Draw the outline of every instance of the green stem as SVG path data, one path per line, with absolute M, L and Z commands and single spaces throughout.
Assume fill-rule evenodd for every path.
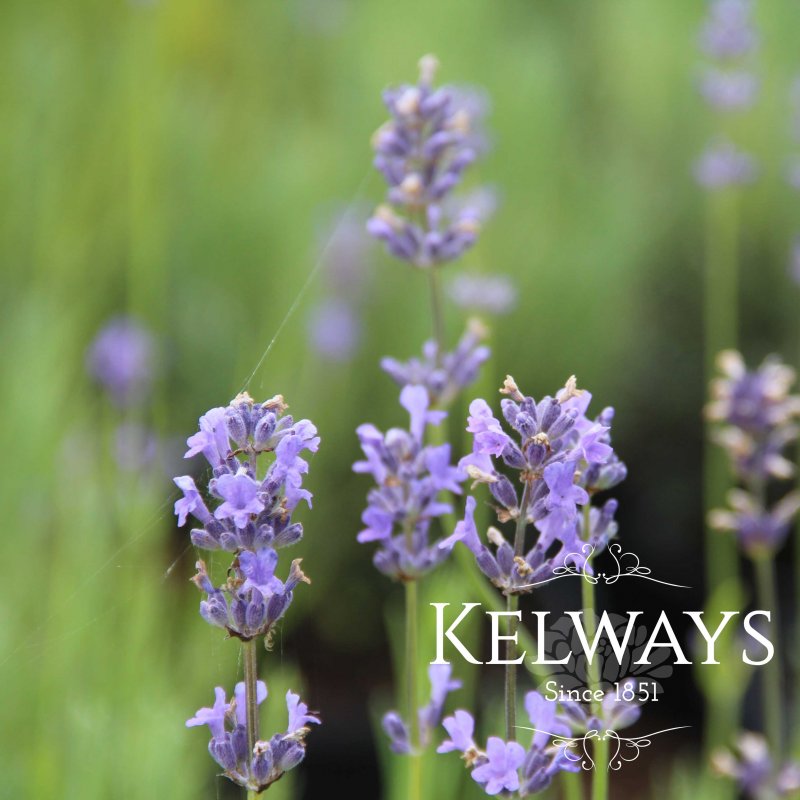
M 406 618 L 405 644 L 406 694 L 406 707 L 410 730 L 410 738 L 411 752 L 408 757 L 409 768 L 408 779 L 408 800 L 421 800 L 421 760 L 419 723 L 417 710 L 418 698 L 417 673 L 418 653 L 418 587 L 416 579 L 405 582 Z
M 519 607 L 519 600 L 518 595 L 508 594 L 506 607 L 507 613 L 507 634 L 510 638 L 506 641 L 505 672 L 505 703 L 506 737 L 508 741 L 516 740 L 517 670 L 517 664 L 512 662 L 517 658 L 517 644 L 518 620 L 515 615 Z M 525 483 L 515 528 L 514 549 L 516 557 L 521 557 L 524 550 L 525 536 L 529 498 L 531 493 L 531 481 Z
M 249 752 L 252 754 L 255 744 L 258 740 L 259 736 L 258 705 L 257 698 L 257 664 L 256 639 L 251 639 L 242 643 L 245 692 L 246 716 L 246 722 Z M 247 790 L 248 800 L 252 800 L 258 796 L 256 791 Z
M 738 310 L 738 246 L 739 230 L 736 191 L 721 190 L 708 192 L 706 249 L 703 306 L 705 383 L 707 387 L 716 373 L 715 361 L 719 351 L 737 346 Z M 738 575 L 738 560 L 734 538 L 723 536 L 706 526 L 705 535 L 705 569 L 706 591 L 710 595 L 727 580 Z M 703 498 L 705 511 L 724 506 L 726 493 L 731 484 L 726 457 L 722 449 L 705 438 L 703 465 Z M 728 742 L 739 715 L 739 707 L 731 708 L 731 699 L 707 697 L 706 745 L 709 751 Z M 708 609 L 711 614 L 722 609 Z
M 517 685 L 516 664 L 510 663 L 517 657 L 515 642 L 510 639 L 506 641 L 505 689 L 506 740 L 511 741 L 516 739 L 516 697 Z M 508 594 L 506 610 L 510 613 L 507 617 L 507 634 L 510 638 L 515 636 L 518 626 L 516 617 L 511 615 L 518 611 L 519 601 L 518 595 Z
M 595 763 L 592 775 L 592 800 L 607 800 L 608 794 L 608 742 L 605 736 L 605 731 L 599 729 L 594 748 Z M 581 582 L 582 586 L 582 602 L 584 613 L 584 625 L 588 642 L 593 643 L 597 633 L 597 629 L 595 617 L 595 585 L 584 578 Z M 599 720 L 602 714 L 602 702 L 597 698 L 597 694 L 601 688 L 599 668 L 596 651 L 594 656 L 588 664 L 588 674 L 589 688 L 592 694 L 591 706 L 593 716 Z M 584 507 L 584 530 L 589 531 L 589 518 L 591 507 L 588 503 Z M 591 566 L 591 558 L 588 558 L 588 566 Z
M 434 341 L 436 342 L 436 363 L 440 366 L 442 357 L 445 351 L 445 336 L 444 313 L 440 276 L 438 267 L 433 265 L 428 268 Z
M 782 751 L 782 737 L 781 706 L 782 702 L 779 637 L 778 604 L 775 581 L 774 562 L 772 556 L 763 556 L 756 559 L 754 565 L 755 569 L 757 597 L 759 608 L 770 611 L 771 640 L 775 648 L 774 656 L 765 666 L 762 676 L 762 693 L 764 708 L 765 734 L 770 745 L 774 763 L 781 763 Z
M 561 785 L 563 788 L 563 794 L 564 800 L 582 800 L 583 795 L 581 777 L 581 773 L 563 772 L 561 775 Z
M 255 638 L 244 642 L 242 646 L 243 652 L 244 674 L 248 744 L 249 750 L 252 752 L 259 735 L 257 692 L 257 666 L 256 643 Z

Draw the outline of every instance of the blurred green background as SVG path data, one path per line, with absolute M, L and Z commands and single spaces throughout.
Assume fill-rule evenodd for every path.
M 324 438 L 307 483 L 316 496 L 299 552 L 314 585 L 301 589 L 265 670 L 280 727 L 280 685 L 300 686 L 327 723 L 310 737 L 309 757 L 297 776 L 270 789 L 270 797 L 316 796 L 333 782 L 368 800 L 379 795 L 376 762 L 387 751 L 382 737 L 371 743 L 371 717 L 389 704 L 392 680 L 386 619 L 400 591 L 373 570 L 370 549 L 354 543 L 368 482 L 349 471 L 357 452 L 354 427 L 366 420 L 383 427 L 404 423 L 395 386 L 377 368 L 380 355 L 411 356 L 430 333 L 426 279 L 372 248 L 363 307 L 363 338 L 355 359 L 343 365 L 315 355 L 308 345 L 308 314 L 327 289 L 324 280 L 307 281 L 320 257 L 320 232 L 333 209 L 379 202 L 384 185 L 371 168 L 370 135 L 385 118 L 379 91 L 388 84 L 415 79 L 417 58 L 429 51 L 441 58 L 441 80 L 481 85 L 491 97 L 493 150 L 470 177 L 497 186 L 502 204 L 463 265 L 512 276 L 520 293 L 514 313 L 493 323 L 494 356 L 480 385 L 488 393 L 509 372 L 528 393 L 552 393 L 574 372 L 598 404 L 616 406 L 615 442 L 631 473 L 620 494 L 623 540 L 666 575 L 690 575 L 701 608 L 702 284 L 704 197 L 691 180 L 691 163 L 714 130 L 693 86 L 700 64 L 695 33 L 705 9 L 700 1 L 380 0 L 170 0 L 148 3 L 5 0 L 0 11 L 0 158 L 2 285 L 0 296 L 0 435 L 5 515 L 0 606 L 0 798 L 186 798 L 239 796 L 215 776 L 204 735 L 182 725 L 195 709 L 210 702 L 214 685 L 233 685 L 238 649 L 199 619 L 188 535 L 174 527 L 172 475 L 183 471 L 180 445 L 207 408 L 225 403 L 247 383 L 256 400 L 283 393 L 295 414 L 312 418 Z M 787 89 L 799 62 L 800 8 L 791 0 L 770 0 L 757 10 L 763 45 L 754 64 L 763 83 L 760 102 L 741 124 L 739 141 L 760 160 L 761 179 L 741 197 L 743 350 L 753 359 L 775 350 L 795 360 L 797 296 L 786 272 L 790 236 L 800 224 L 800 204 L 782 182 L 781 167 L 789 150 Z M 139 418 L 159 432 L 163 464 L 139 473 L 121 469 L 109 453 L 117 415 L 86 377 L 83 354 L 100 326 L 121 310 L 136 315 L 159 340 L 160 369 L 152 403 Z M 661 750 L 661 759 L 634 772 L 644 797 L 650 780 L 668 773 L 680 752 Z M 456 757 L 436 764 L 445 781 L 461 780 Z M 448 309 L 448 335 L 453 342 L 464 324 L 462 313 Z M 300 301 L 260 366 L 252 373 L 298 296 Z M 682 776 L 673 796 L 697 796 Z M 463 427 L 458 409 L 451 424 L 454 438 Z M 453 601 L 474 600 L 457 585 Z

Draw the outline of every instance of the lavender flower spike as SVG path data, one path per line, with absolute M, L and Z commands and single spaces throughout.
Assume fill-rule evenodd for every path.
M 424 444 L 426 426 L 440 424 L 445 412 L 430 410 L 429 395 L 423 386 L 405 386 L 399 399 L 410 415 L 410 430 L 391 429 L 385 434 L 369 423 L 356 429 L 366 459 L 352 465 L 355 472 L 372 474 L 376 484 L 368 493 L 368 505 L 361 517 L 366 527 L 357 535 L 360 542 L 378 542 L 380 546 L 374 557 L 375 566 L 383 573 L 400 580 L 417 579 L 441 563 L 449 555 L 447 551 L 429 543 L 429 531 L 432 521 L 452 512 L 451 506 L 437 498 L 441 491 L 459 493 L 465 474 L 450 463 L 450 445 L 433 446 Z
M 580 766 L 565 756 L 565 748 L 553 748 L 551 739 L 570 735 L 570 727 L 557 714 L 557 705 L 536 692 L 531 692 L 526 696 L 525 703 L 533 733 L 529 749 L 514 741 L 507 742 L 498 737 L 489 737 L 485 750 L 481 750 L 474 741 L 474 719 L 467 711 L 457 710 L 454 715 L 445 719 L 443 725 L 450 737 L 441 744 L 437 753 L 460 752 L 467 768 L 471 770 L 471 776 L 489 796 L 514 792 L 520 797 L 527 797 L 546 789 L 559 771 L 579 771 Z
M 155 342 L 152 335 L 137 321 L 130 317 L 120 316 L 112 319 L 102 328 L 89 348 L 86 357 L 87 370 L 94 379 L 106 389 L 112 401 L 120 407 L 127 407 L 141 401 L 148 394 L 154 375 Z
M 490 349 L 482 343 L 488 333 L 485 327 L 477 318 L 469 322 L 466 330 L 453 351 L 440 354 L 438 344 L 433 340 L 427 341 L 423 347 L 422 358 L 413 357 L 404 363 L 389 357 L 382 359 L 381 368 L 401 387 L 409 384 L 425 386 L 432 403 L 440 407 L 447 407 L 458 394 L 476 380 L 481 365 L 489 358 Z
M 481 223 L 481 209 L 477 206 L 455 207 L 446 202 L 467 168 L 476 158 L 480 142 L 475 135 L 476 124 L 483 112 L 482 104 L 474 94 L 448 86 L 434 88 L 433 81 L 438 64 L 434 56 L 424 56 L 420 62 L 420 77 L 415 85 L 402 85 L 384 92 L 384 102 L 392 117 L 373 135 L 374 165 L 383 175 L 389 187 L 387 203 L 376 210 L 367 227 L 371 235 L 383 241 L 391 254 L 420 268 L 429 268 L 457 258 L 475 242 Z
M 613 518 L 617 502 L 609 500 L 601 509 L 589 508 L 587 531 L 580 509 L 590 504 L 592 496 L 619 483 L 627 473 L 611 447 L 609 433 L 614 410 L 607 408 L 594 421 L 585 415 L 592 395 L 577 388 L 573 377 L 555 397 L 546 397 L 538 402 L 523 395 L 509 375 L 501 392 L 509 396 L 500 403 L 505 421 L 515 435 L 509 434 L 484 400 L 478 398 L 470 404 L 467 431 L 473 434 L 473 452 L 458 463 L 477 484 L 486 484 L 494 501 L 498 524 L 515 523 L 515 542 L 509 542 L 497 528 L 490 528 L 486 538 L 496 549 L 494 554 L 481 541 L 473 519 L 475 500 L 468 497 L 465 516 L 452 535 L 439 545 L 446 550 L 461 540 L 472 552 L 481 571 L 506 594 L 528 593 L 536 583 L 552 577 L 554 568 L 570 563 L 582 568 L 587 558 L 583 545 L 589 542 L 597 555 L 617 531 Z M 525 548 L 525 527 L 532 522 L 539 534 L 533 547 Z M 553 558 L 551 546 L 557 542 L 562 546 Z M 507 471 L 516 476 L 519 487 L 510 478 Z M 527 523 L 520 529 L 518 519 Z
M 433 733 L 440 724 L 447 697 L 451 692 L 461 688 L 463 682 L 452 678 L 451 664 L 429 665 L 428 672 L 431 688 L 430 702 L 417 710 L 420 733 L 420 746 L 425 747 L 430 743 Z M 412 753 L 409 726 L 397 711 L 389 711 L 383 717 L 382 726 L 390 741 L 390 748 L 395 754 L 406 755 Z M 446 749 L 438 752 L 447 752 Z
M 298 695 L 290 691 L 286 695 L 289 722 L 286 733 L 276 733 L 268 741 L 260 740 L 255 742 L 252 752 L 249 752 L 246 725 L 244 683 L 239 682 L 234 690 L 235 699 L 228 703 L 221 687 L 215 689 L 216 700 L 213 708 L 201 708 L 195 716 L 186 722 L 187 727 L 208 725 L 211 733 L 208 751 L 222 769 L 225 776 L 234 782 L 250 791 L 259 792 L 263 791 L 302 761 L 305 755 L 305 738 L 309 732 L 308 723 L 319 724 L 320 720 L 309 713 L 305 703 L 300 702 Z M 267 688 L 263 681 L 257 681 L 257 705 L 263 703 L 267 696 Z

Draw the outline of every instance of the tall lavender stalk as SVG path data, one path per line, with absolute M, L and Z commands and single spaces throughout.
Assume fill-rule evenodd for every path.
M 302 500 L 310 505 L 311 494 L 301 485 L 309 464 L 300 454 L 304 451 L 316 452 L 320 441 L 314 426 L 309 420 L 294 421 L 280 395 L 260 404 L 243 392 L 226 407 L 213 408 L 199 419 L 199 432 L 188 438 L 187 459 L 202 453 L 212 470 L 204 498 L 189 474 L 173 479 L 184 495 L 174 505 L 179 524 L 184 525 L 190 514 L 200 525 L 191 530 L 191 541 L 198 549 L 226 551 L 234 555 L 223 584 L 216 587 L 203 560 L 197 561 L 197 573 L 192 580 L 206 597 L 199 605 L 202 618 L 241 642 L 244 680 L 237 684 L 230 702 L 223 687 L 216 687 L 214 706 L 200 709 L 186 726 L 208 725 L 211 735 L 208 751 L 229 779 L 246 789 L 250 799 L 257 796 L 304 759 L 308 724 L 320 722 L 293 691 L 286 694 L 289 723 L 285 732 L 274 734 L 269 740 L 261 739 L 257 706 L 267 698 L 267 685 L 258 679 L 257 642 L 262 639 L 268 650 L 275 625 L 290 607 L 297 584 L 310 582 L 301 570 L 299 559 L 292 561 L 285 582 L 276 576 L 280 549 L 298 542 L 303 537 L 303 525 L 292 521 L 293 512 Z
M 792 522 L 800 508 L 800 491 L 790 491 L 774 502 L 772 487 L 776 482 L 788 480 L 793 474 L 793 466 L 784 455 L 786 447 L 797 439 L 798 431 L 795 420 L 800 414 L 800 396 L 789 394 L 795 379 L 794 371 L 774 358 L 766 360 L 757 370 L 748 371 L 740 354 L 734 351 L 723 351 L 717 360 L 721 375 L 712 384 L 712 397 L 706 410 L 707 418 L 715 424 L 713 440 L 725 451 L 738 486 L 728 493 L 728 509 L 714 509 L 708 516 L 712 529 L 733 532 L 740 550 L 754 565 L 758 606 L 771 612 L 770 638 L 775 647 L 775 655 L 766 666 L 762 684 L 765 733 L 773 756 L 779 760 L 784 750 L 784 727 L 782 719 L 783 696 L 781 660 L 784 654 L 779 642 L 779 611 L 775 580 L 775 557 L 787 538 Z
M 694 164 L 694 174 L 698 184 L 706 190 L 706 242 L 703 304 L 705 381 L 713 377 L 716 354 L 722 349 L 736 346 L 738 335 L 738 251 L 739 229 L 737 187 L 752 182 L 757 172 L 752 157 L 737 148 L 734 142 L 736 116 L 750 108 L 758 96 L 759 84 L 746 61 L 757 48 L 758 36 L 752 23 L 752 0 L 709 0 L 707 17 L 700 29 L 700 49 L 711 62 L 704 65 L 699 80 L 699 90 L 711 112 L 713 132 L 711 143 Z M 728 579 L 738 575 L 736 549 L 707 528 L 705 548 L 706 580 L 709 592 L 713 592 Z M 729 485 L 724 462 L 716 450 L 707 444 L 704 453 L 704 506 L 708 509 L 721 502 Z M 707 743 L 712 747 L 729 739 L 737 713 L 728 697 L 722 701 L 708 697 Z
M 428 274 L 433 340 L 425 345 L 422 358 L 403 362 L 386 358 L 381 366 L 403 387 L 400 401 L 409 409 L 425 404 L 426 414 L 441 414 L 463 388 L 475 379 L 479 365 L 489 356 L 477 327 L 469 328 L 453 353 L 446 350 L 441 266 L 460 257 L 475 241 L 486 206 L 454 198 L 453 192 L 483 144 L 478 122 L 485 111 L 477 94 L 452 86 L 433 86 L 438 63 L 432 55 L 421 58 L 419 81 L 385 90 L 383 99 L 391 118 L 373 135 L 374 163 L 389 185 L 385 203 L 379 206 L 367 224 L 368 232 L 385 243 L 389 253 Z M 405 615 L 406 707 L 409 747 L 397 745 L 404 739 L 397 716 L 383 721 L 392 738 L 394 749 L 409 754 L 409 796 L 421 796 L 420 754 L 426 733 L 417 718 L 418 582 L 423 573 L 409 556 L 424 553 L 442 555 L 441 551 L 427 549 L 428 519 L 421 533 L 414 508 L 403 509 L 403 524 L 393 549 L 406 552 L 400 559 L 412 565 L 411 572 L 386 568 L 386 546 L 376 554 L 377 566 L 405 583 L 406 608 Z M 446 453 L 449 464 L 449 446 L 438 425 L 416 431 L 413 411 L 411 435 L 416 451 Z M 461 476 L 435 488 L 435 495 L 458 493 Z M 433 517 L 444 518 L 451 514 L 451 506 L 439 502 L 440 512 Z M 386 489 L 383 471 L 372 471 L 379 487 Z M 358 430 L 366 454 L 373 445 L 363 438 L 363 428 Z M 411 489 L 403 502 L 420 500 Z M 384 529 L 383 536 L 391 541 L 391 533 Z M 362 542 L 372 535 L 362 531 Z M 427 411 L 428 406 L 439 408 L 439 412 Z

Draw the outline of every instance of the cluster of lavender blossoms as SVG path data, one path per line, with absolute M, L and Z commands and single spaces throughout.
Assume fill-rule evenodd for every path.
M 452 86 L 433 87 L 433 82 L 438 63 L 432 55 L 421 58 L 419 81 L 413 85 L 407 84 L 385 90 L 383 100 L 392 117 L 373 135 L 374 165 L 384 177 L 389 187 L 387 203 L 378 207 L 368 223 L 368 232 L 385 243 L 391 254 L 420 268 L 429 268 L 458 258 L 474 244 L 486 209 L 479 203 L 457 203 L 449 196 L 461 180 L 465 170 L 476 158 L 484 143 L 479 124 L 486 105 L 476 92 Z
M 451 449 L 448 443 L 437 446 L 424 444 L 427 426 L 441 424 L 446 412 L 431 410 L 429 396 L 425 387 L 408 385 L 400 393 L 400 402 L 410 415 L 409 430 L 394 428 L 384 433 L 371 424 L 363 424 L 356 430 L 366 460 L 356 462 L 353 467 L 355 472 L 371 474 L 377 484 L 368 494 L 368 505 L 361 517 L 365 527 L 358 535 L 359 543 L 377 542 L 379 547 L 374 556 L 374 564 L 382 573 L 402 581 L 416 580 L 440 564 L 449 554 L 438 542 L 430 543 L 430 531 L 433 520 L 452 513 L 451 504 L 439 500 L 439 494 L 444 491 L 460 495 L 465 473 L 451 464 Z
M 794 762 L 788 762 L 777 770 L 770 754 L 766 740 L 758 734 L 747 732 L 739 735 L 734 752 L 721 749 L 712 754 L 712 766 L 718 774 L 735 780 L 742 795 L 749 800 L 773 800 L 786 797 L 795 797 L 800 788 L 800 765 Z
M 179 524 L 183 526 L 190 514 L 200 525 L 191 530 L 191 542 L 200 549 L 228 551 L 234 555 L 223 585 L 215 586 L 204 561 L 199 559 L 194 582 L 205 595 L 199 607 L 203 618 L 249 646 L 260 636 L 268 647 L 274 627 L 290 606 L 297 584 L 310 582 L 302 572 L 299 559 L 292 561 L 285 581 L 276 576 L 280 548 L 299 542 L 304 532 L 301 523 L 292 521 L 292 514 L 301 500 L 310 504 L 311 494 L 301 485 L 309 463 L 300 455 L 305 451 L 316 452 L 320 441 L 315 427 L 309 420 L 294 421 L 280 395 L 259 404 L 243 392 L 226 407 L 213 408 L 200 418 L 198 432 L 187 439 L 186 459 L 202 453 L 212 471 L 204 497 L 189 474 L 173 479 L 184 495 L 174 505 Z M 218 688 L 214 709 L 202 709 L 187 725 L 208 724 L 212 735 L 209 752 L 230 779 L 252 791 L 261 791 L 303 760 L 307 723 L 320 721 L 307 713 L 307 708 L 292 692 L 287 697 L 289 724 L 287 731 L 264 742 L 257 737 L 258 720 L 245 720 L 244 684 L 238 685 L 233 703 L 226 703 L 224 689 Z M 258 692 L 259 702 L 266 697 L 266 686 Z M 251 725 L 249 742 L 246 727 Z
M 445 719 L 443 724 L 449 736 L 438 748 L 438 753 L 459 752 L 471 774 L 472 779 L 480 784 L 486 794 L 492 796 L 500 794 L 507 796 L 512 793 L 519 797 L 529 796 L 546 789 L 559 771 L 579 772 L 581 766 L 570 758 L 565 747 L 556 747 L 550 744 L 552 738 L 570 737 L 571 727 L 559 713 L 556 703 L 545 698 L 537 692 L 529 692 L 525 698 L 525 707 L 534 733 L 527 751 L 518 741 L 507 741 L 495 736 L 488 737 L 485 749 L 479 748 L 474 740 L 475 723 L 471 714 L 464 710 L 457 710 L 454 715 Z
M 475 497 L 467 497 L 465 517 L 440 547 L 449 550 L 460 540 L 472 551 L 479 569 L 506 595 L 529 593 L 535 584 L 552 577 L 555 566 L 568 565 L 583 569 L 587 559 L 600 553 L 616 533 L 615 513 L 618 501 L 609 498 L 601 507 L 591 507 L 591 496 L 619 484 L 626 476 L 626 469 L 610 445 L 610 426 L 615 412 L 608 407 L 594 420 L 586 416 L 592 394 L 577 389 L 574 377 L 553 397 L 547 396 L 538 402 L 522 394 L 510 375 L 500 392 L 508 396 L 501 401 L 502 416 L 515 435 L 508 434 L 487 403 L 479 398 L 471 403 L 467 431 L 473 434 L 473 452 L 458 463 L 476 484 L 486 484 L 495 502 L 498 523 L 514 522 L 516 530 L 513 545 L 497 528 L 491 527 L 486 535 L 495 552 L 480 540 L 474 519 Z M 525 530 L 531 522 L 539 532 L 535 544 L 525 551 Z M 500 469 L 508 468 L 517 474 L 522 493 Z M 555 543 L 561 543 L 556 553 L 551 552 Z
M 718 358 L 718 366 L 722 375 L 711 384 L 711 401 L 706 408 L 706 417 L 717 425 L 712 437 L 726 452 L 739 487 L 728 492 L 730 509 L 711 511 L 709 521 L 713 528 L 734 532 L 743 551 L 752 558 L 772 555 L 782 546 L 788 534 L 791 522 L 800 508 L 800 491 L 791 491 L 770 506 L 766 490 L 771 481 L 788 479 L 794 474 L 793 466 L 784 454 L 786 447 L 797 439 L 798 431 L 795 421 L 800 413 L 800 396 L 789 393 L 795 378 L 795 371 L 775 358 L 767 358 L 758 369 L 749 372 L 741 355 L 735 351 L 723 351 Z
M 309 731 L 309 723 L 319 724 L 320 720 L 308 712 L 308 708 L 295 693 L 288 691 L 286 697 L 288 724 L 285 732 L 274 734 L 269 741 L 258 741 L 251 751 L 248 745 L 245 688 L 243 681 L 235 685 L 234 696 L 229 703 L 226 699 L 225 690 L 221 687 L 215 687 L 215 702 L 213 706 L 199 709 L 195 716 L 185 722 L 187 727 L 207 725 L 211 734 L 209 752 L 231 780 L 254 791 L 263 791 L 303 760 L 305 753 L 305 738 Z M 263 681 L 257 681 L 257 705 L 263 703 L 267 696 L 267 687 Z
M 431 687 L 430 698 L 427 704 L 417 710 L 420 735 L 420 747 L 427 747 L 432 741 L 433 733 L 441 724 L 444 707 L 448 694 L 462 687 L 461 681 L 452 678 L 452 667 L 448 664 L 442 665 L 429 665 L 428 674 Z M 393 752 L 400 755 L 409 755 L 413 749 L 409 726 L 397 711 L 389 711 L 383 717 L 382 726 L 390 741 L 390 747 Z
M 472 319 L 453 351 L 441 352 L 436 340 L 430 339 L 423 345 L 422 358 L 414 357 L 404 362 L 391 357 L 381 359 L 381 367 L 401 388 L 410 385 L 419 385 L 425 388 L 432 403 L 439 407 L 446 407 L 466 388 L 476 380 L 481 366 L 490 357 L 490 350 L 483 342 L 487 335 L 486 327 L 477 319 Z
M 719 115 L 716 120 L 724 127 L 721 115 L 749 110 L 756 101 L 760 87 L 757 77 L 744 64 L 744 60 L 758 47 L 758 37 L 752 22 L 752 4 L 750 0 L 710 0 L 708 17 L 701 28 L 700 45 L 704 53 L 714 60 L 714 65 L 704 68 L 699 81 L 699 89 L 703 98 L 712 111 Z M 715 140 L 698 159 L 694 166 L 694 175 L 700 185 L 710 190 L 751 182 L 756 176 L 756 165 L 751 157 L 737 149 L 721 129 Z
M 154 375 L 155 343 L 153 336 L 140 322 L 130 316 L 116 316 L 107 322 L 99 332 L 88 349 L 86 356 L 86 367 L 93 379 L 104 388 L 113 403 L 123 409 L 139 404 L 146 398 L 151 388 Z

